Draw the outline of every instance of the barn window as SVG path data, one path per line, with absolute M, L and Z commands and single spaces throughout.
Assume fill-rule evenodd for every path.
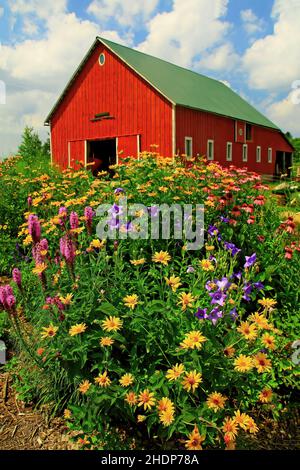
M 268 148 L 268 163 L 272 163 L 272 148 Z
M 261 162 L 261 147 L 259 146 L 257 146 L 256 153 L 256 162 L 259 163 Z
M 192 137 L 185 137 L 185 155 L 188 157 L 192 157 L 193 153 L 193 142 Z
M 244 144 L 243 147 L 242 161 L 245 162 L 249 161 L 248 160 L 248 148 L 247 144 Z
M 207 159 L 210 160 L 214 160 L 214 141 L 212 140 L 208 140 L 207 145 Z
M 247 123 L 246 124 L 246 139 L 247 141 L 251 141 L 252 139 L 252 125 Z
M 232 161 L 232 144 L 231 142 L 227 142 L 226 155 L 226 160 L 228 161 Z
M 103 53 L 101 53 L 99 57 L 99 62 L 100 66 L 103 66 L 105 63 L 105 54 Z

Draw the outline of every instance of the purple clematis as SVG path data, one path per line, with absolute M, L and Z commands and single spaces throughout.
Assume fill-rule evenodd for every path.
M 229 288 L 231 284 L 228 280 L 228 278 L 224 277 L 220 280 L 217 280 L 216 283 L 220 291 L 224 291 L 228 289 Z
M 208 233 L 211 237 L 215 236 L 219 234 L 219 231 L 217 227 L 215 226 L 210 225 L 207 231 Z
M 223 306 L 227 297 L 228 296 L 221 291 L 219 289 L 218 291 L 213 293 L 209 293 L 210 297 L 212 298 L 211 303 L 212 305 L 216 304 L 222 306 Z
M 195 312 L 195 316 L 200 320 L 203 320 L 207 318 L 207 308 L 201 309 L 202 308 L 198 308 L 196 314 Z
M 237 248 L 233 243 L 225 242 L 224 243 L 224 248 L 228 251 L 230 251 L 231 255 L 234 256 L 238 254 L 241 250 L 242 249 Z
M 215 307 L 210 313 L 211 314 L 207 315 L 207 319 L 211 321 L 214 326 L 215 326 L 219 319 L 222 318 L 223 314 L 224 313 L 217 308 L 219 307 Z
M 244 268 L 249 268 L 254 265 L 257 259 L 257 257 L 256 253 L 254 253 L 250 256 L 246 256 L 245 259 L 246 261 L 244 265 Z
M 243 286 L 243 291 L 244 293 L 242 297 L 244 300 L 249 301 L 251 300 L 250 293 L 251 295 L 252 289 L 252 285 L 249 283 L 245 283 L 244 288 Z

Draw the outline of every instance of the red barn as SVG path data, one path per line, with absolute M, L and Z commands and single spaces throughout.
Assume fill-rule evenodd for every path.
M 50 126 L 52 161 L 63 168 L 87 164 L 98 158 L 99 168 L 105 169 L 111 164 L 117 163 L 124 156 L 138 157 L 140 152 L 153 150 L 155 144 L 161 155 L 170 157 L 176 154 L 184 154 L 188 156 L 207 155 L 207 159 L 217 161 L 224 165 L 247 166 L 250 170 L 271 175 L 288 171 L 292 161 L 293 147 L 278 127 L 223 83 L 151 56 L 101 38 L 97 38 L 74 74 L 44 123 Z

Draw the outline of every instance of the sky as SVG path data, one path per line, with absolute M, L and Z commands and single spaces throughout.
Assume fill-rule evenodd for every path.
M 47 136 L 48 129 L 43 126 L 45 118 L 97 35 L 129 46 L 222 81 L 246 99 L 285 131 L 289 131 L 295 136 L 300 136 L 300 0 L 65 0 L 0 0 L 0 156 L 16 152 L 25 125 L 33 126 L 44 140 Z

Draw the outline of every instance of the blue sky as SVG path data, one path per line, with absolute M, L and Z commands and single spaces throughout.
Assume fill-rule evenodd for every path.
M 300 0 L 147 0 L 143 2 L 138 0 L 0 0 L 0 84 L 0 155 L 16 151 L 22 130 L 26 124 L 35 127 L 44 139 L 47 131 L 42 125 L 45 117 L 97 34 L 157 56 L 223 81 L 253 104 L 284 130 L 300 136 L 300 106 L 298 97 L 300 84 L 300 63 L 298 49 L 300 38 Z M 5 98 L 3 92 L 4 85 L 6 89 Z

